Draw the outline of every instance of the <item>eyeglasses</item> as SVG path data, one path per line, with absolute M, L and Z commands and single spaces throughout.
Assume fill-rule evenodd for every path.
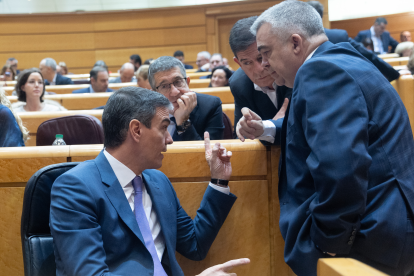
M 171 88 L 171 84 L 175 86 L 177 88 L 182 88 L 186 87 L 186 78 L 180 78 L 178 79 L 177 79 L 173 82 L 172 83 L 162 84 L 157 87 L 156 86 L 156 90 L 163 94 L 170 92 Z

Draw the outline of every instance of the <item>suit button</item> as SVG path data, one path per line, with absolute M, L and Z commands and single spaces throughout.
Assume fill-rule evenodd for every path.
M 355 238 L 355 236 L 351 236 L 350 239 L 350 241 L 353 241 Z
M 354 230 L 352 233 L 353 237 L 354 236 L 356 235 L 356 231 Z
M 348 245 L 352 245 L 353 243 L 354 242 L 350 241 L 349 240 Z

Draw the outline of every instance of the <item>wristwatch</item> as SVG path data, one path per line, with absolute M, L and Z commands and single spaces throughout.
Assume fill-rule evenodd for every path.
M 177 132 L 184 132 L 191 126 L 191 122 L 189 119 L 185 121 L 180 125 L 177 125 L 176 130 L 177 128 Z

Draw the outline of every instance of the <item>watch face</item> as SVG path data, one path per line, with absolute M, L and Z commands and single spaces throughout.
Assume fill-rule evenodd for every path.
M 177 131 L 184 131 L 191 126 L 191 121 L 189 120 L 186 121 L 181 124 L 182 125 L 177 126 Z

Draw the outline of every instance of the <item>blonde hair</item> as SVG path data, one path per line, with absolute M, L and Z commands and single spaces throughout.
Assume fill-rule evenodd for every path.
M 412 75 L 413 73 L 414 75 L 414 50 L 413 50 L 409 58 L 409 60 L 407 66 L 408 70 L 410 70 Z
M 8 107 L 14 116 L 19 127 L 23 135 L 23 141 L 26 142 L 29 138 L 29 132 L 26 127 L 23 126 L 23 123 L 20 117 L 14 112 L 12 108 L 11 103 L 7 97 L 4 90 L 0 86 L 0 103 L 5 106 Z
M 148 73 L 149 65 L 144 65 L 140 66 L 136 73 L 136 78 L 140 77 L 144 80 L 147 80 L 148 78 Z
M 410 41 L 405 41 L 407 42 L 402 42 L 398 44 L 395 50 L 395 53 L 401 56 L 402 56 L 403 52 L 409 49 L 413 49 L 414 47 L 414 43 Z

